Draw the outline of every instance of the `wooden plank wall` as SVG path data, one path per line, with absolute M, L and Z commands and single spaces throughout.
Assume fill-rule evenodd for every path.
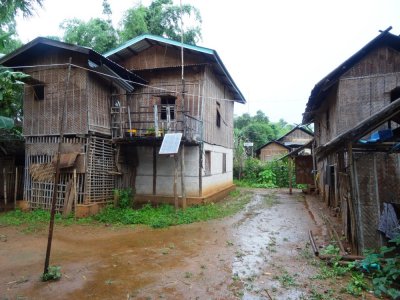
M 117 62 L 126 68 L 130 70 L 138 70 L 159 68 L 181 66 L 181 49 L 177 47 L 155 45 L 155 46 L 143 51 L 136 55 L 132 55 L 129 59 L 125 60 L 126 61 Z M 194 54 L 192 51 L 185 49 L 184 52 L 184 64 L 187 65 L 205 63 L 207 62 L 205 58 L 199 58 L 199 55 Z
M 204 92 L 204 113 L 203 117 L 204 125 L 204 141 L 211 144 L 218 145 L 232 149 L 233 147 L 233 117 L 234 101 L 230 100 L 226 101 L 225 99 L 233 99 L 233 95 L 228 90 L 217 78 L 213 73 L 211 67 L 207 65 L 205 73 Z M 221 115 L 221 126 L 217 128 L 216 123 L 217 107 Z
M 280 145 L 275 143 L 272 143 L 264 147 L 260 150 L 260 160 L 265 161 L 270 161 L 285 154 L 289 153 L 289 150 L 284 147 Z

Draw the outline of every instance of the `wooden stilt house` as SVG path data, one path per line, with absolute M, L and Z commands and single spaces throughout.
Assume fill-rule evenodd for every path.
M 157 36 L 146 34 L 129 41 L 123 45 L 105 54 L 109 59 L 138 74 L 149 82 L 149 86 L 142 86 L 122 99 L 116 94 L 111 109 L 112 139 L 118 146 L 118 168 L 122 175 L 119 179 L 120 187 L 134 187 L 136 191 L 135 202 L 172 202 L 174 198 L 174 161 L 171 157 L 159 154 L 159 149 L 165 133 L 183 133 L 180 153 L 184 152 L 184 166 L 183 180 L 179 180 L 177 188 L 180 192 L 184 183 L 188 204 L 199 203 L 219 198 L 233 187 L 233 111 L 235 102 L 245 103 L 245 99 L 226 69 L 216 51 L 207 48 L 184 44 Z
M 82 215 L 113 199 L 116 174 L 115 155 L 111 137 L 111 120 L 112 94 L 118 94 L 121 99 L 135 90 L 135 85 L 128 82 L 132 81 L 143 85 L 146 81 L 91 49 L 39 37 L 8 55 L 0 58 L 0 64 L 23 72 L 29 75 L 24 88 L 24 105 L 23 134 L 26 142 L 24 197 L 30 208 L 50 208 L 54 185 L 54 158 L 58 150 L 58 144 L 61 143 L 61 176 L 57 191 L 57 210 L 61 211 L 74 206 L 77 213 Z
M 400 132 L 400 37 L 389 32 L 389 27 L 315 85 L 311 93 L 302 122 L 306 124 L 313 122 L 315 128 L 317 183 L 320 191 L 327 204 L 338 212 L 343 222 L 343 233 L 351 244 L 355 252 L 361 253 L 366 248 L 378 247 L 386 242 L 388 235 L 382 232 L 380 225 L 385 221 L 384 209 L 388 204 L 395 209 L 399 217 L 400 199 L 400 156 L 399 152 Z

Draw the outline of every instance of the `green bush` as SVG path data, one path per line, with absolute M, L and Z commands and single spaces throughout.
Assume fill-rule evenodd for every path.
M 114 190 L 114 192 L 118 198 L 118 207 L 121 208 L 128 208 L 132 207 L 133 203 L 133 194 L 132 189 L 128 188 L 129 189 L 124 189 Z
M 273 161 L 267 162 L 262 162 L 258 159 L 250 158 L 245 161 L 244 168 L 242 171 L 242 176 L 240 181 L 235 181 L 236 185 L 245 187 L 274 188 L 280 188 L 289 187 L 289 163 L 287 159 Z M 293 171 L 292 177 L 292 181 L 293 187 L 302 187 L 295 184 L 295 175 Z M 238 174 L 237 170 L 234 174 Z
M 384 246 L 380 248 L 379 251 L 366 251 L 365 255 L 365 259 L 361 261 L 360 266 L 361 269 L 368 272 L 372 278 L 372 282 L 375 295 L 379 296 L 386 295 L 394 299 L 398 299 L 400 295 L 399 283 L 400 279 L 400 235 L 388 242 L 391 247 Z

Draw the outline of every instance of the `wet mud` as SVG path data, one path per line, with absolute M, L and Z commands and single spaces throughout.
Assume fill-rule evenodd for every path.
M 323 239 L 322 225 L 309 208 L 300 191 L 296 191 L 290 196 L 286 190 L 268 190 L 258 189 L 253 191 L 253 198 L 243 211 L 232 217 L 212 221 L 172 227 L 165 229 L 151 229 L 147 227 L 135 227 L 77 226 L 57 227 L 54 236 L 51 264 L 62 266 L 62 279 L 56 282 L 40 282 L 47 238 L 46 232 L 26 234 L 13 227 L 1 227 L 0 232 L 8 240 L 0 243 L 0 299 L 307 299 L 313 286 L 309 279 L 318 272 L 317 268 L 309 263 L 311 258 L 308 246 L 308 230 L 311 229 L 317 238 Z

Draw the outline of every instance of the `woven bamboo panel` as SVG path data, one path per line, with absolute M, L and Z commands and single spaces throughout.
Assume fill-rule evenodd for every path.
M 32 209 L 40 208 L 43 209 L 50 209 L 54 185 L 54 158 L 57 152 L 58 147 L 59 137 L 55 136 L 41 136 L 37 137 L 26 137 L 26 153 L 25 166 L 24 199 L 28 201 Z M 65 194 L 66 185 L 73 180 L 73 168 L 62 170 L 58 186 L 57 197 L 57 203 L 56 207 L 57 211 L 62 211 Z M 85 152 L 87 148 L 87 139 L 75 137 L 72 138 L 66 137 L 63 140 L 62 147 L 65 151 L 72 150 L 79 150 Z M 85 196 L 85 183 L 86 173 L 77 173 L 77 204 L 83 204 Z
M 84 203 L 102 202 L 113 201 L 113 190 L 115 187 L 115 175 L 116 167 L 114 159 L 114 155 L 112 146 L 111 139 L 104 138 L 93 136 L 90 139 L 88 151 L 87 180 L 87 196 Z
M 24 91 L 24 121 L 23 132 L 25 136 L 38 136 L 55 135 L 59 134 L 60 128 L 60 120 L 62 116 L 63 107 L 65 102 L 65 121 L 64 134 L 84 134 L 88 132 L 87 115 L 87 110 L 86 79 L 87 75 L 85 71 L 76 68 L 72 68 L 70 82 L 67 89 L 67 66 L 62 67 L 45 69 L 29 69 L 25 71 L 34 78 L 44 83 L 44 100 L 34 100 L 34 90 L 33 86 L 25 85 Z

